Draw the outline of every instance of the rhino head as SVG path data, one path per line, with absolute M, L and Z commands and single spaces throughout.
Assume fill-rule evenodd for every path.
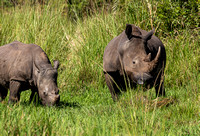
M 156 54 L 154 59 L 151 58 L 151 54 L 150 52 L 148 53 L 147 41 L 150 40 L 154 32 L 154 30 L 149 31 L 144 37 L 141 33 L 137 28 L 133 28 L 132 25 L 127 24 L 126 28 L 125 33 L 128 39 L 125 43 L 120 45 L 118 49 L 119 54 L 122 67 L 125 72 L 131 80 L 132 81 L 135 83 L 139 84 L 143 84 L 147 81 L 152 78 L 151 71 L 156 67 L 158 60 L 159 59 L 161 50 L 159 46 L 159 48 L 157 54 Z
M 37 84 L 39 96 L 41 99 L 43 105 L 47 105 L 49 106 L 54 105 L 59 102 L 60 99 L 59 90 L 57 86 L 57 70 L 59 66 L 59 62 L 58 61 L 54 61 L 54 68 L 50 67 L 51 68 L 43 68 L 40 66 L 36 66 L 38 70 L 37 80 Z

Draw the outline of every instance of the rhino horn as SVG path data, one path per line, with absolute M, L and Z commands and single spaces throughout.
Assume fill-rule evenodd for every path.
M 156 66 L 160 56 L 161 52 L 161 47 L 159 46 L 157 54 L 155 58 L 153 58 L 155 59 L 150 62 L 149 63 L 149 71 L 152 71 L 155 67 Z
M 145 57 L 144 61 L 149 62 L 150 62 L 151 58 L 151 53 L 150 53 Z

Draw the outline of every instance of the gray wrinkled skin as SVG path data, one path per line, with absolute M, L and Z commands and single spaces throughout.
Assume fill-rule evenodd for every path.
M 26 90 L 31 89 L 32 93 L 30 97 L 31 102 L 36 92 L 38 94 L 41 100 L 42 104 L 50 106 L 58 103 L 60 99 L 59 92 L 57 85 L 57 70 L 59 66 L 59 62 L 54 60 L 54 66 L 53 68 L 45 52 L 38 46 L 34 44 L 26 44 L 16 41 L 9 44 L 0 47 L 0 101 L 5 99 L 8 93 L 8 89 L 10 90 L 9 103 L 14 103 L 20 100 L 20 93 Z
M 126 90 L 126 83 L 130 83 L 131 88 L 135 87 L 139 84 L 145 86 L 143 87 L 150 88 L 155 87 L 156 95 L 165 95 L 164 84 L 164 71 L 166 60 L 166 54 L 164 46 L 160 40 L 155 36 L 153 34 L 154 30 L 148 32 L 137 27 L 135 25 L 127 24 L 125 30 L 119 35 L 110 41 L 105 49 L 103 59 L 103 64 L 104 72 L 106 83 L 111 93 L 113 100 L 116 101 L 118 97 L 122 90 Z

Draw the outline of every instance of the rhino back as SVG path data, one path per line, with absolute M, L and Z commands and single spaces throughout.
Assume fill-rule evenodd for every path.
M 8 88 L 8 82 L 11 80 L 24 81 L 28 81 L 32 79 L 33 77 L 33 68 L 34 70 L 33 64 L 34 66 L 33 61 L 36 59 L 34 58 L 39 59 L 34 56 L 38 56 L 43 52 L 42 50 L 39 46 L 32 44 L 26 44 L 16 41 L 11 43 L 0 47 L 0 84 Z
M 122 33 L 110 41 L 106 47 L 104 52 L 103 61 L 103 66 L 104 70 L 108 72 L 112 72 L 115 71 L 120 70 L 121 65 L 120 62 L 119 57 L 118 48 L 121 43 L 126 41 L 125 34 L 123 31 Z

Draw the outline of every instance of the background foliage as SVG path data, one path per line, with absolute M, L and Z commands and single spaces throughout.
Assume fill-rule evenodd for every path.
M 200 133 L 200 74 L 199 23 L 199 0 L 193 0 L 184 1 L 172 0 L 159 1 L 155 0 L 78 0 L 61 0 L 57 1 L 49 0 L 0 0 L 0 46 L 16 40 L 26 43 L 34 43 L 42 47 L 49 57 L 51 61 L 58 59 L 61 63 L 59 70 L 58 85 L 60 89 L 61 101 L 57 107 L 44 107 L 39 104 L 29 104 L 30 91 L 21 92 L 21 101 L 15 105 L 7 105 L 8 97 L 0 105 L 0 135 L 199 135 Z M 163 98 L 156 98 L 154 89 L 144 92 L 141 86 L 134 90 L 128 90 L 123 94 L 118 102 L 114 103 L 104 80 L 102 64 L 104 50 L 109 41 L 119 34 L 124 30 L 127 23 L 135 24 L 143 29 L 149 31 L 154 27 L 157 29 L 155 35 L 159 37 L 165 45 L 167 53 L 167 63 L 165 71 L 165 85 L 167 96 Z

